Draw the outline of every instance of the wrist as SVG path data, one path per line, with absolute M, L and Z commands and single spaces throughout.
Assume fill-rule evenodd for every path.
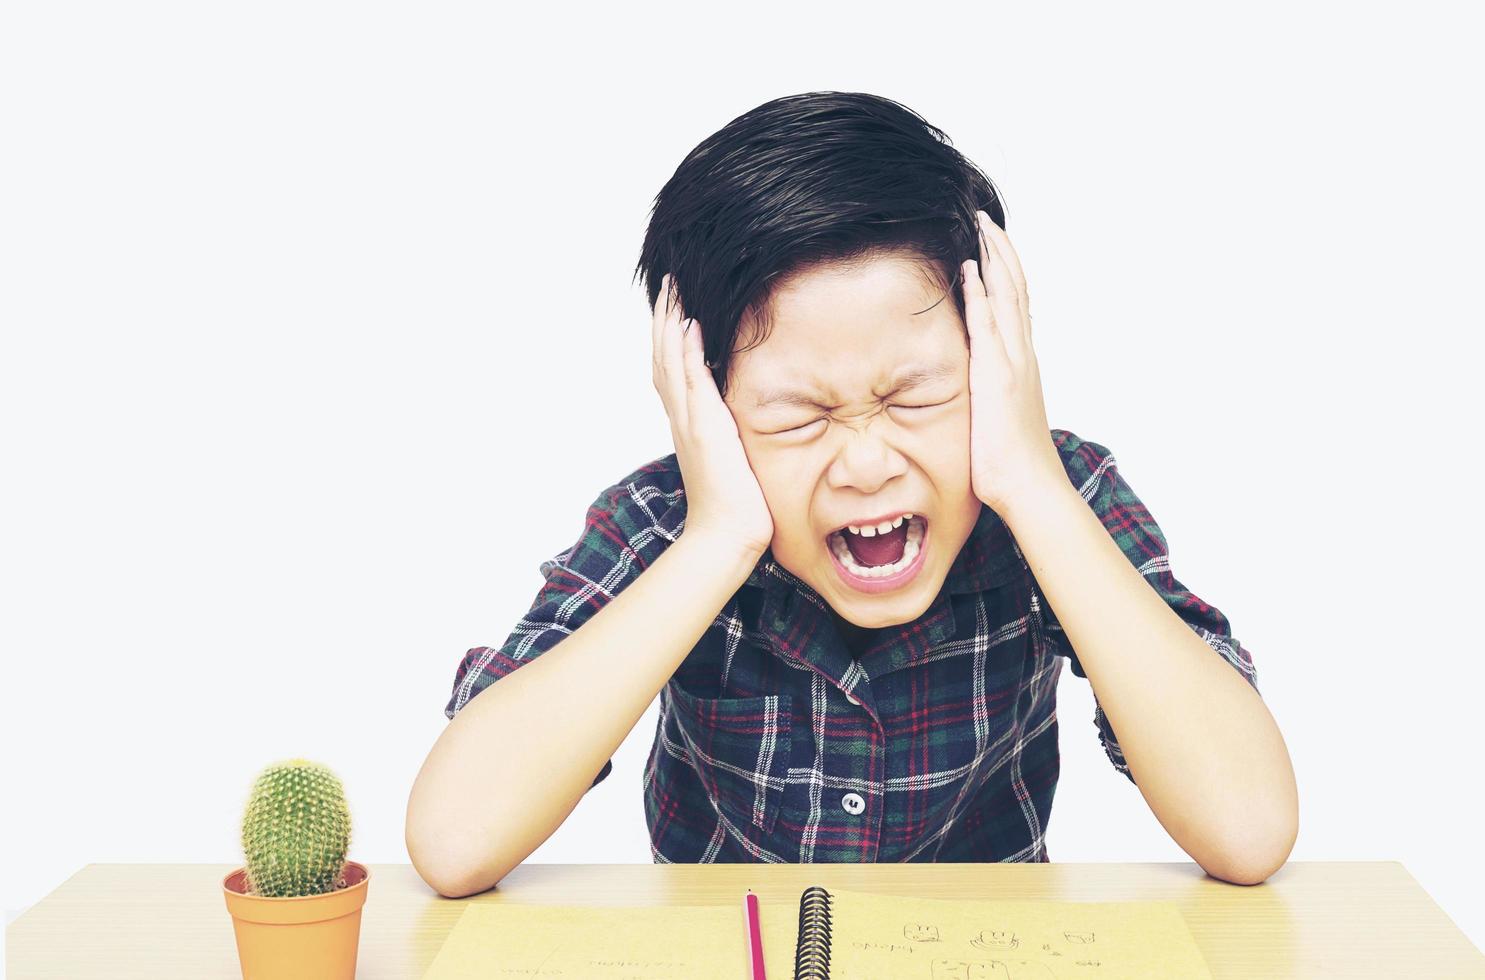
M 1035 488 L 1019 494 L 1012 498 L 1000 515 L 1014 535 L 1019 528 L 1025 528 L 1037 523 L 1055 519 L 1054 515 L 1067 513 L 1066 508 L 1074 503 L 1086 507 L 1086 502 L 1068 480 L 1057 482 L 1041 484 Z
M 677 546 L 684 546 L 687 550 L 705 554 L 719 567 L 730 569 L 739 582 L 745 581 L 767 550 L 724 533 L 698 528 L 684 530 L 677 542 Z

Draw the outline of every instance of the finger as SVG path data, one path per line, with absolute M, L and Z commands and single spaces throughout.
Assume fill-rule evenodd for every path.
M 682 347 L 681 326 L 684 320 L 684 315 L 674 284 L 674 279 L 666 275 L 667 293 L 662 299 L 661 362 L 662 370 L 675 380 L 684 380 L 682 357 Z
M 984 211 L 976 211 L 982 246 L 989 253 L 989 263 L 985 277 L 992 308 L 1008 354 L 1019 367 L 1025 363 L 1028 345 L 1016 285 L 989 229 L 995 224 Z
M 977 343 L 988 338 L 989 332 L 994 328 L 991 324 L 988 299 L 978 272 L 978 264 L 973 260 L 965 260 L 961 270 L 964 287 L 964 300 L 967 329 L 973 341 Z
M 975 290 L 984 300 L 983 311 L 981 321 L 987 323 L 991 334 L 998 333 L 1000 325 L 997 320 L 988 279 L 986 273 L 990 260 L 987 243 L 982 233 L 977 233 L 978 249 L 978 259 L 975 265 Z
M 682 321 L 683 339 L 683 363 L 685 382 L 688 393 L 694 395 L 697 387 L 705 384 L 709 379 L 704 360 L 704 346 L 701 328 L 694 320 L 689 318 Z
M 971 340 L 971 362 L 982 359 L 989 362 L 1005 363 L 1006 359 L 1004 345 L 995 329 L 991 312 L 989 299 L 985 292 L 983 282 L 978 270 L 978 264 L 973 260 L 966 260 L 962 270 L 963 276 L 967 330 Z
M 1029 295 L 1025 276 L 1017 254 L 1009 239 L 1007 232 L 993 221 L 987 221 L 985 230 L 996 245 L 998 251 L 1010 270 L 1012 278 L 1015 283 L 1019 310 L 1026 328 L 1028 340 L 1030 339 L 1031 319 L 1029 309 Z
M 674 294 L 673 280 L 667 277 L 668 295 L 660 300 L 659 384 L 662 388 L 662 397 L 673 424 L 682 429 L 688 425 L 686 372 L 683 358 L 682 309 L 678 296 Z
M 983 222 L 983 228 L 1008 268 L 1016 289 L 1019 309 L 1024 313 L 1029 312 L 1029 300 L 1025 277 L 1017 254 L 1005 230 L 985 215 Z
M 664 318 L 664 311 L 667 299 L 669 274 L 661 276 L 660 288 L 652 312 L 652 360 L 657 382 L 662 363 L 662 342 Z

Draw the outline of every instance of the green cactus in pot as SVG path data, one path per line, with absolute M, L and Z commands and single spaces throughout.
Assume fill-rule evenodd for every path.
M 242 841 L 249 894 L 270 897 L 299 897 L 325 893 L 345 886 L 344 872 L 350 836 L 350 817 L 341 782 L 327 767 L 300 757 L 267 766 L 256 779 L 243 818 Z

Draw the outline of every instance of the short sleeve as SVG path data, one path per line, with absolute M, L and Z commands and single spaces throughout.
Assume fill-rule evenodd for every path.
M 1060 429 L 1052 431 L 1070 478 L 1127 558 L 1185 623 L 1257 691 L 1256 671 L 1250 654 L 1233 635 L 1229 621 L 1220 610 L 1186 588 L 1173 574 L 1166 540 L 1162 530 L 1119 471 L 1115 457 L 1107 448 Z M 1032 576 L 1033 601 L 1040 607 L 1045 639 L 1054 654 L 1068 658 L 1074 675 L 1087 678 L 1077 656 L 1040 588 Z M 1114 767 L 1134 781 L 1115 733 L 1095 695 L 1095 724 L 1103 747 Z
M 480 646 L 467 650 L 457 667 L 452 692 L 443 713 L 450 720 L 484 689 L 544 653 L 578 629 L 640 574 L 644 565 L 620 527 L 628 522 L 617 512 L 623 487 L 607 489 L 588 509 L 582 533 L 575 543 L 538 566 L 544 581 L 530 607 L 499 647 Z M 606 762 L 589 787 L 597 786 L 612 770 L 612 758 Z

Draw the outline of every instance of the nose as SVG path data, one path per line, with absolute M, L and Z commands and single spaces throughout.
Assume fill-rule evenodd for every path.
M 906 472 L 907 464 L 905 457 L 888 440 L 888 426 L 870 425 L 875 416 L 856 423 L 846 423 L 841 426 L 843 444 L 829 468 L 829 482 L 833 488 L 852 488 L 863 494 L 872 494 L 893 478 Z

